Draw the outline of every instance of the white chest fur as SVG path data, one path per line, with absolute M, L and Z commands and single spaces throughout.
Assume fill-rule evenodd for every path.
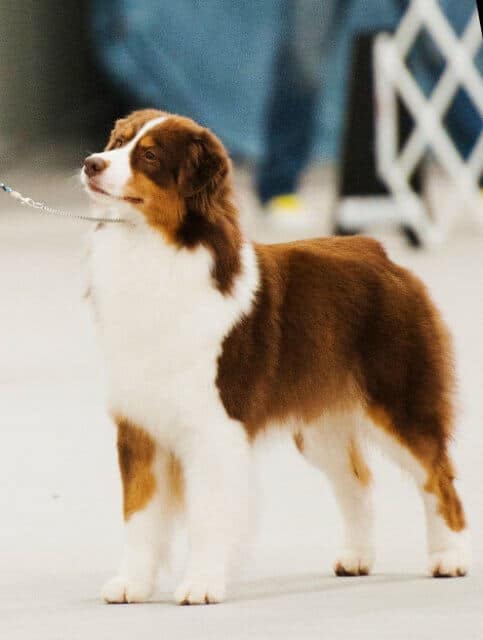
M 174 427 L 189 429 L 195 426 L 201 417 L 219 421 L 223 408 L 215 385 L 217 360 L 224 337 L 242 315 L 249 311 L 258 283 L 258 272 L 254 250 L 250 243 L 243 246 L 243 271 L 239 275 L 232 295 L 224 296 L 216 288 L 211 277 L 212 254 L 202 246 L 195 250 L 179 249 L 166 243 L 161 235 L 145 225 L 126 227 L 110 225 L 94 233 L 91 260 L 92 291 L 98 322 L 101 345 L 106 362 L 109 404 L 111 410 L 130 419 L 161 437 L 169 439 Z

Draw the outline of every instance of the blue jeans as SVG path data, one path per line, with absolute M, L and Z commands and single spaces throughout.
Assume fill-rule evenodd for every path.
M 293 3 L 292 13 L 288 13 L 286 17 L 289 24 L 275 65 L 273 87 L 267 115 L 267 131 L 264 157 L 260 165 L 257 180 L 257 192 L 262 203 L 277 195 L 296 192 L 300 175 L 315 151 L 320 155 L 331 158 L 338 156 L 345 111 L 346 93 L 350 71 L 349 62 L 353 37 L 360 30 L 393 27 L 400 13 L 394 0 L 373 0 L 368 4 L 366 0 L 299 0 Z
M 328 40 L 328 34 L 334 27 L 337 0 L 300 0 L 285 4 L 284 19 L 284 33 L 275 62 L 273 73 L 273 84 L 266 117 L 266 136 L 265 153 L 260 164 L 257 179 L 257 191 L 263 204 L 275 195 L 291 193 L 296 190 L 299 176 L 310 158 L 317 123 L 316 112 L 319 101 L 324 67 L 323 62 Z M 344 0 L 339 0 L 338 5 L 345 5 Z
M 260 197 L 265 200 L 276 194 L 295 190 L 301 172 L 311 157 L 337 159 L 344 125 L 346 88 L 350 74 L 350 52 L 354 34 L 362 30 L 393 29 L 409 0 L 267 0 L 255 3 L 226 0 L 195 1 L 141 0 L 91 0 L 92 40 L 99 61 L 124 98 L 128 97 L 132 105 L 153 106 L 191 116 L 215 130 L 234 155 L 255 159 L 260 167 L 257 180 Z M 453 23 L 464 22 L 475 5 L 473 0 L 441 0 Z M 471 133 L 481 125 L 473 110 L 456 109 L 460 126 Z

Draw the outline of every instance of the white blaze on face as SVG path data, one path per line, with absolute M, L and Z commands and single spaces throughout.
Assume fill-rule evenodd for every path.
M 138 142 L 148 131 L 157 126 L 167 119 L 167 116 L 162 116 L 148 121 L 127 144 L 119 148 L 90 155 L 93 158 L 100 158 L 107 162 L 107 166 L 95 179 L 96 185 L 109 194 L 116 197 L 123 197 L 125 186 L 132 176 L 130 157 L 132 151 Z M 89 180 L 84 171 L 82 171 L 81 178 L 85 186 Z

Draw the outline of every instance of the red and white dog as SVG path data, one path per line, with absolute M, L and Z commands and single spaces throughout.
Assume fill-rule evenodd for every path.
M 105 151 L 87 157 L 81 178 L 96 203 L 132 224 L 103 225 L 93 234 L 91 286 L 102 347 L 107 365 L 109 408 L 117 424 L 127 541 L 120 573 L 106 584 L 102 595 L 107 602 L 140 602 L 150 598 L 158 566 L 168 556 L 174 520 L 181 511 L 186 512 L 190 546 L 186 574 L 174 596 L 179 604 L 221 602 L 235 554 L 248 531 L 253 499 L 251 445 L 260 433 L 279 424 L 290 434 L 303 457 L 326 473 L 333 486 L 345 522 L 345 543 L 334 565 L 337 575 L 368 575 L 374 562 L 371 474 L 363 455 L 363 443 L 370 438 L 414 477 L 425 505 L 431 576 L 462 576 L 468 571 L 468 553 L 464 511 L 453 484 L 454 473 L 448 450 L 453 428 L 453 384 L 452 355 L 447 332 L 423 285 L 412 274 L 391 262 L 378 242 L 367 238 L 328 238 L 273 245 L 254 244 L 244 237 L 232 199 L 229 158 L 218 138 L 188 118 L 145 109 L 117 122 Z

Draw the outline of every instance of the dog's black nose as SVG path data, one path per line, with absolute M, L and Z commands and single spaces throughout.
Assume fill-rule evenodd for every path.
M 86 174 L 89 178 L 103 171 L 107 166 L 107 162 L 100 157 L 95 155 L 92 155 L 87 157 L 84 161 L 84 169 Z

